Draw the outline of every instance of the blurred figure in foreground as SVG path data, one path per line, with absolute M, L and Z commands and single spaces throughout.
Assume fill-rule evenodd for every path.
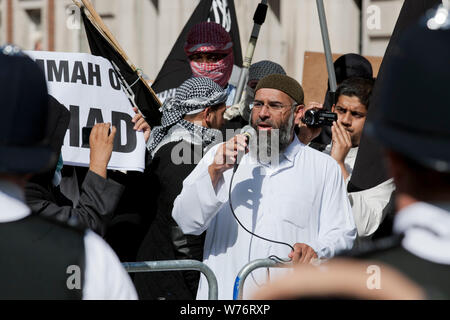
M 0 128 L 0 257 L 0 299 L 50 299 L 54 300 L 105 299 L 136 299 L 137 295 L 130 279 L 114 252 L 101 238 L 91 231 L 80 227 L 70 227 L 66 224 L 35 215 L 25 203 L 25 185 L 33 175 L 50 169 L 55 163 L 57 158 L 46 140 L 46 125 L 48 113 L 48 97 L 45 76 L 36 63 L 26 56 L 14 54 L 8 55 L 0 53 L 0 84 L 3 100 L 1 108 L 2 114 Z
M 441 27 L 423 22 L 406 31 L 398 43 L 387 67 L 387 73 L 380 89 L 380 111 L 374 120 L 367 123 L 369 133 L 385 146 L 391 174 L 394 178 L 397 190 L 396 201 L 397 212 L 394 222 L 395 236 L 377 240 L 372 247 L 348 254 L 354 257 L 370 260 L 369 264 L 379 268 L 380 287 L 388 290 L 388 299 L 417 297 L 419 286 L 423 296 L 429 299 L 450 299 L 450 127 L 447 122 L 450 117 L 448 81 L 450 73 L 450 65 L 447 60 L 450 55 L 450 24 L 448 20 Z M 333 263 L 328 274 L 336 285 L 334 289 L 316 281 L 310 282 L 304 278 L 289 288 L 282 282 L 272 284 L 272 290 L 278 290 L 278 297 L 297 297 L 308 282 L 313 288 L 309 292 L 320 292 L 321 296 L 342 295 L 348 282 L 338 282 L 344 277 L 355 281 L 362 274 L 340 269 L 333 272 Z M 396 282 L 403 281 L 402 290 L 399 295 L 395 294 L 395 288 L 390 281 L 392 273 L 383 269 L 383 264 L 397 270 Z M 369 284 L 365 289 L 360 282 L 361 292 L 353 291 L 354 296 L 368 298 Z M 291 281 L 304 277 L 307 269 L 297 269 L 296 274 L 286 280 Z M 254 298 L 269 297 L 264 292 Z M 351 266 L 358 267 L 359 261 Z M 343 263 L 352 263 L 349 259 Z

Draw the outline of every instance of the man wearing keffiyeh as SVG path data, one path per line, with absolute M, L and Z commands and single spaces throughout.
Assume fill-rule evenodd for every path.
M 194 77 L 208 77 L 214 81 L 227 91 L 229 96 L 227 105 L 231 105 L 235 92 L 235 88 L 228 84 L 232 74 L 234 62 L 233 47 L 233 42 L 228 32 L 220 25 L 214 22 L 201 22 L 193 27 L 188 34 L 185 46 L 185 52 L 189 59 L 192 71 Z
M 190 78 L 177 89 L 175 98 L 167 100 L 161 109 L 162 113 L 162 126 L 153 128 L 148 146 L 152 156 L 152 160 L 149 172 L 148 190 L 150 215 L 154 215 L 154 219 L 140 247 L 137 257 L 138 261 L 146 261 L 192 259 L 202 261 L 203 257 L 204 234 L 200 236 L 184 235 L 171 216 L 173 202 L 181 191 L 183 181 L 193 170 L 202 157 L 205 150 L 214 144 L 222 141 L 219 129 L 223 124 L 223 114 L 226 108 L 225 103 L 227 96 L 225 90 L 209 78 Z M 174 299 L 191 300 L 195 299 L 200 273 L 192 271 L 185 272 L 149 273 L 136 274 L 134 282 L 141 299 Z
M 212 143 L 220 133 L 218 130 L 223 124 L 223 114 L 225 110 L 225 102 L 227 98 L 226 92 L 218 85 L 209 78 L 191 78 L 184 82 L 177 90 L 175 98 L 167 100 L 161 108 L 162 115 L 161 126 L 153 129 L 148 145 L 148 149 L 152 156 L 164 145 L 170 142 L 184 140 L 197 144 L 201 143 L 205 147 Z

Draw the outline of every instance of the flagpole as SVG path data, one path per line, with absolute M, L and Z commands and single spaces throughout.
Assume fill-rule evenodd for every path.
M 337 88 L 337 84 L 335 71 L 333 61 L 331 48 L 327 23 L 323 0 L 316 0 L 319 17 L 319 21 L 321 29 L 322 37 L 326 59 L 326 63 L 328 72 L 329 79 L 330 93 L 332 101 L 334 105 L 336 97 L 335 96 Z
M 160 101 L 153 90 L 149 85 L 142 77 L 142 73 L 138 69 L 131 61 L 122 48 L 119 43 L 104 23 L 102 19 L 98 14 L 89 0 L 80 0 L 82 4 L 77 0 L 72 0 L 81 10 L 84 8 L 88 11 L 91 17 L 87 16 L 93 23 L 93 24 L 97 29 L 111 45 L 122 57 L 125 61 L 136 74 L 153 96 L 157 102 L 161 105 Z
M 125 58 L 128 63 L 132 66 L 132 64 L 129 59 L 128 57 L 118 42 L 108 28 L 104 23 L 102 19 L 98 14 L 89 0 L 81 0 L 84 6 L 92 16 L 95 22 L 98 26 L 100 29 L 110 41 L 118 52 Z
M 234 99 L 233 104 L 237 104 L 241 100 L 244 89 L 253 57 L 256 45 L 259 35 L 261 27 L 265 21 L 267 13 L 268 8 L 267 4 L 268 0 L 262 0 L 258 6 L 253 19 L 254 20 L 254 24 L 244 60 L 243 67 L 241 71 L 239 80 Z

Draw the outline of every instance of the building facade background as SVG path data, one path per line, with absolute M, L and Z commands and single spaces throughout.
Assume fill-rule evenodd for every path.
M 150 79 L 154 79 L 158 73 L 183 27 L 200 0 L 90 0 L 96 9 L 135 65 L 141 68 Z M 41 50 L 71 52 L 89 52 L 87 40 L 82 27 L 79 27 L 79 16 L 72 0 L 0 0 L 0 43 L 13 43 L 27 50 Z M 266 22 L 262 28 L 255 53 L 254 62 L 267 59 L 280 63 L 290 75 L 301 81 L 305 51 L 323 52 L 323 47 L 315 0 L 269 0 L 269 10 Z M 333 53 L 347 53 L 351 52 L 374 56 L 383 56 L 404 0 L 324 0 L 331 45 Z M 253 25 L 253 14 L 260 0 L 235 0 L 236 11 L 239 24 L 242 50 L 245 52 Z M 220 2 L 228 0 L 213 0 Z

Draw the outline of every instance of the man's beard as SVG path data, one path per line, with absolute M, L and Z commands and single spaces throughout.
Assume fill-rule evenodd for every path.
M 250 152 L 251 156 L 259 162 L 266 164 L 274 164 L 279 162 L 281 155 L 291 143 L 294 123 L 294 112 L 291 112 L 291 115 L 287 121 L 281 124 L 280 128 L 274 128 L 273 123 L 267 119 L 264 123 L 272 126 L 272 128 L 269 132 L 264 130 L 258 130 L 258 123 L 264 122 L 259 119 L 251 126 L 256 130 L 257 134 L 254 140 L 255 145 L 253 147 L 254 152 Z

